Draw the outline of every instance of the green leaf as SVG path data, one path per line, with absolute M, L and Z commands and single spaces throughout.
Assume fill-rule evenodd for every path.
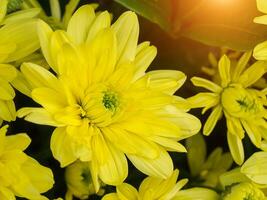
M 157 24 L 162 28 L 165 30 L 170 30 L 171 24 L 171 17 L 172 13 L 171 11 L 172 5 L 171 7 L 172 0 L 114 0 L 117 2 L 121 4 L 129 9 L 134 11 L 140 15 Z
M 253 21 L 254 17 L 262 15 L 263 14 L 257 11 L 256 0 L 176 0 L 114 0 L 157 24 L 175 38 L 183 36 L 211 46 L 221 46 L 228 47 L 235 50 L 250 50 L 257 44 L 267 39 L 267 26 L 256 24 Z

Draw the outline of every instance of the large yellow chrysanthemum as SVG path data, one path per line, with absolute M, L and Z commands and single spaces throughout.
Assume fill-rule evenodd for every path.
M 181 190 L 182 187 L 187 183 L 187 179 L 183 179 L 177 182 L 176 183 L 178 176 L 179 172 L 178 170 L 174 170 L 171 176 L 165 180 L 160 178 L 148 177 L 144 179 L 140 186 L 138 191 L 132 186 L 126 183 L 124 183 L 116 187 L 116 193 L 111 193 L 104 196 L 101 200 L 123 200 L 127 199 L 134 200 L 156 200 L 160 199 L 161 200 L 194 200 L 192 199 L 218 200 L 218 195 L 213 191 L 208 189 L 202 188 L 193 188 L 186 190 Z
M 143 173 L 153 176 L 166 178 L 172 173 L 173 167 L 172 161 L 166 150 L 182 152 L 187 151 L 178 141 L 197 133 L 200 128 L 199 120 L 186 112 L 185 100 L 172 94 L 185 82 L 185 75 L 179 71 L 163 70 L 144 73 L 156 55 L 156 49 L 147 42 L 137 45 L 139 30 L 137 16 L 132 12 L 126 12 L 111 26 L 110 21 L 110 13 L 104 12 L 95 15 L 93 7 L 87 5 L 78 9 L 69 22 L 67 31 L 60 30 L 53 32 L 47 24 L 40 21 L 39 26 L 39 36 L 43 53 L 56 75 L 39 66 L 26 62 L 20 69 L 33 88 L 31 94 L 33 99 L 43 107 L 41 108 L 24 108 L 18 111 L 18 115 L 33 123 L 51 125 L 57 127 L 53 133 L 51 140 L 51 148 L 54 156 L 60 163 L 63 168 L 78 159 L 82 161 L 92 161 L 93 177 L 99 176 L 104 183 L 115 185 L 121 184 L 128 175 L 128 167 L 126 157 Z
M 15 96 L 15 92 L 11 86 L 12 81 L 16 78 L 17 74 L 16 69 L 8 63 L 15 61 L 24 57 L 30 54 L 40 47 L 36 30 L 36 20 L 28 18 L 34 17 L 34 15 L 28 16 L 26 11 L 24 14 L 20 13 L 13 13 L 9 15 L 6 15 L 8 0 L 1 0 L 0 3 L 0 125 L 2 120 L 9 121 L 15 120 L 16 116 L 15 103 L 14 105 L 13 99 Z M 35 16 L 39 12 L 35 10 Z
M 23 197 L 29 199 L 34 199 L 43 200 L 48 199 L 39 193 L 43 193 L 52 188 L 54 183 L 52 171 L 48 168 L 41 166 L 37 161 L 30 157 L 26 155 L 23 151 L 27 148 L 31 141 L 29 137 L 25 134 L 19 134 L 8 136 L 6 136 L 6 133 L 8 126 L 5 126 L 0 129 L 0 195 L 0 200 L 14 200 L 17 198 L 14 196 Z
M 259 148 L 263 148 L 262 142 L 262 138 L 266 138 L 267 124 L 265 120 L 266 118 L 266 111 L 265 107 L 266 103 L 265 92 L 251 88 L 249 87 L 262 77 L 265 72 L 265 67 L 266 63 L 262 61 L 258 61 L 249 68 L 245 69 L 251 54 L 249 51 L 243 55 L 236 66 L 232 73 L 230 73 L 231 63 L 227 56 L 223 56 L 220 60 L 218 65 L 221 81 L 221 85 L 218 85 L 208 80 L 194 76 L 191 80 L 195 86 L 202 87 L 207 89 L 211 92 L 202 92 L 188 99 L 191 104 L 192 108 L 203 107 L 203 115 L 208 109 L 213 108 L 213 109 L 203 128 L 204 135 L 209 135 L 213 130 L 217 122 L 222 116 L 223 113 L 226 117 L 227 127 L 227 138 L 231 153 L 236 163 L 242 164 L 244 160 L 244 152 L 242 142 L 244 135 L 245 130 L 255 146 Z

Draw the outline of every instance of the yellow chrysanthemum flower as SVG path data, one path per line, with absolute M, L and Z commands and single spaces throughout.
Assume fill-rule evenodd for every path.
M 60 30 L 53 32 L 47 24 L 40 21 L 39 26 L 39 36 L 43 53 L 56 75 L 41 67 L 30 63 L 23 64 L 21 70 L 33 89 L 31 93 L 33 99 L 43 107 L 41 108 L 24 108 L 18 111 L 18 116 L 35 123 L 50 125 L 57 127 L 53 133 L 51 140 L 51 149 L 54 156 L 64 167 L 79 159 L 83 161 L 92 161 L 93 176 L 98 175 L 105 184 L 116 185 L 121 184 L 127 176 L 128 168 L 126 156 L 139 170 L 148 175 L 165 178 L 171 174 L 173 169 L 172 161 L 166 150 L 170 151 L 185 152 L 185 148 L 177 141 L 188 137 L 198 132 L 201 126 L 199 120 L 186 112 L 185 100 L 172 94 L 184 83 L 186 77 L 182 72 L 170 70 L 161 70 L 144 73 L 156 55 L 156 49 L 147 42 L 137 45 L 139 30 L 137 16 L 132 12 L 126 12 L 111 26 L 110 21 L 110 15 L 107 11 L 96 15 L 92 6 L 87 5 L 79 8 L 70 20 L 67 31 Z
M 241 183 L 232 186 L 226 190 L 221 199 L 224 200 L 266 200 L 267 198 L 262 191 L 253 185 L 249 183 Z
M 249 87 L 261 78 L 266 71 L 265 68 L 266 63 L 263 61 L 258 61 L 248 68 L 245 69 L 248 60 L 250 56 L 249 52 L 243 55 L 232 73 L 230 73 L 231 65 L 230 61 L 226 55 L 222 57 L 219 62 L 218 67 L 221 80 L 221 84 L 218 85 L 208 80 L 198 77 L 194 77 L 191 79 L 192 83 L 196 86 L 205 88 L 211 92 L 202 92 L 188 99 L 188 101 L 191 105 L 192 108 L 204 107 L 202 113 L 203 115 L 208 109 L 213 108 L 213 109 L 203 128 L 204 135 L 209 135 L 213 130 L 217 122 L 223 115 L 226 117 L 227 127 L 227 137 L 230 150 L 234 160 L 239 165 L 243 163 L 244 159 L 244 152 L 242 142 L 245 131 L 248 135 L 255 146 L 261 149 L 262 145 L 262 139 L 267 136 L 263 133 L 267 131 L 267 124 L 265 120 L 266 116 L 266 111 L 265 107 L 266 103 L 265 92 L 255 89 Z
M 105 194 L 103 189 L 99 189 L 97 193 L 96 188 L 100 188 L 101 183 L 98 179 L 98 177 L 92 177 L 91 170 L 92 172 L 92 166 L 90 162 L 86 162 L 76 161 L 67 167 L 65 171 L 65 177 L 68 189 L 65 199 L 68 200 L 72 200 L 74 196 L 79 198 L 80 199 L 88 199 L 89 195 L 96 194 L 101 195 Z
M 116 187 L 116 193 L 111 193 L 104 196 L 101 200 L 123 200 L 127 199 L 136 200 L 154 200 L 158 199 L 167 200 L 207 200 L 215 200 L 219 197 L 214 191 L 202 188 L 194 188 L 180 191 L 181 188 L 187 183 L 187 179 L 182 179 L 176 183 L 178 177 L 179 171 L 175 169 L 171 176 L 166 179 L 155 178 L 153 177 L 148 177 L 144 179 L 140 186 L 138 191 L 132 186 L 126 183 L 124 183 Z
M 8 0 L 1 0 L 0 3 L 0 125 L 2 122 L 2 120 L 9 121 L 15 120 L 16 116 L 16 112 L 15 105 L 13 101 L 15 96 L 15 92 L 11 86 L 11 84 L 17 76 L 17 71 L 10 63 L 22 58 L 30 54 L 39 48 L 39 44 L 36 29 L 36 20 L 30 19 L 25 18 L 24 15 L 15 13 L 6 16 L 8 5 Z
M 188 163 L 192 177 L 197 180 L 198 184 L 202 186 L 213 188 L 219 188 L 219 176 L 228 170 L 231 166 L 233 162 L 232 158 L 230 153 L 223 153 L 222 148 L 218 147 L 212 151 L 208 157 L 206 158 L 207 153 L 205 140 L 201 134 L 198 134 L 191 137 L 186 140 L 186 147 L 188 150 L 187 157 Z
M 23 151 L 27 148 L 31 141 L 29 137 L 25 134 L 19 134 L 8 136 L 6 136 L 6 133 L 8 126 L 5 126 L 0 129 L 0 195 L 0 200 L 15 200 L 16 196 L 34 200 L 38 199 L 43 200 L 48 199 L 43 196 L 39 193 L 43 193 L 50 189 L 54 184 L 52 171 L 48 168 L 41 165 L 34 159 L 26 155 Z

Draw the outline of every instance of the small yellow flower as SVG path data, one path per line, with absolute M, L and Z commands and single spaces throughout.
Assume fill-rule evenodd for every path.
M 200 133 L 196 135 L 191 137 L 186 140 L 186 146 L 188 150 L 187 157 L 190 170 L 192 176 L 200 181 L 200 186 L 215 188 L 219 188 L 219 176 L 228 170 L 231 166 L 233 161 L 230 153 L 223 153 L 222 149 L 219 147 L 212 151 L 210 155 L 206 159 L 206 144 L 204 138 Z
M 52 171 L 48 168 L 41 165 L 35 160 L 27 155 L 23 152 L 27 147 L 30 143 L 30 138 L 25 134 L 19 134 L 8 136 L 6 136 L 6 133 L 8 126 L 5 126 L 0 129 L 0 195 L 0 200 L 16 200 L 15 196 L 22 197 L 29 199 L 38 199 L 43 200 L 48 199 L 40 194 L 45 192 L 49 190 L 54 184 Z
M 176 183 L 178 177 L 179 171 L 175 169 L 171 176 L 166 179 L 155 178 L 153 177 L 148 177 L 144 179 L 140 186 L 138 191 L 132 186 L 126 183 L 125 183 L 116 187 L 116 193 L 111 193 L 104 196 L 101 200 L 123 200 L 127 199 L 136 200 L 154 200 L 158 199 L 167 200 L 197 200 L 195 199 L 202 200 L 218 200 L 218 195 L 213 191 L 208 189 L 202 188 L 193 188 L 185 190 L 180 189 L 187 183 L 187 179 L 182 179 Z
M 252 184 L 245 182 L 244 183 L 240 183 L 235 185 L 230 186 L 225 192 L 222 196 L 222 200 L 266 200 L 267 198 L 261 190 L 256 187 Z
M 100 189 L 97 193 L 96 188 L 100 188 L 100 184 L 101 184 L 97 177 L 92 177 L 92 167 L 90 162 L 85 162 L 77 161 L 67 167 L 65 173 L 65 177 L 68 189 L 68 191 L 66 195 L 66 200 L 73 199 L 72 196 L 78 197 L 78 198 L 82 199 L 86 199 L 90 196 L 88 195 L 96 194 L 96 193 L 100 195 L 104 193 L 104 190 Z
M 213 108 L 213 109 L 203 128 L 204 135 L 209 135 L 213 130 L 217 122 L 223 115 L 226 117 L 227 127 L 227 137 L 230 150 L 234 160 L 239 165 L 243 163 L 244 159 L 244 152 L 242 142 L 243 141 L 245 130 L 250 139 L 256 147 L 261 148 L 263 147 L 262 138 L 266 138 L 264 132 L 267 132 L 267 124 L 264 118 L 266 117 L 266 111 L 265 107 L 266 103 L 265 90 L 261 91 L 250 87 L 265 74 L 265 61 L 258 61 L 245 70 L 248 61 L 247 57 L 251 57 L 249 52 L 242 56 L 231 74 L 231 62 L 227 56 L 222 57 L 219 62 L 218 67 L 221 80 L 221 84 L 219 85 L 205 79 L 197 77 L 193 77 L 191 80 L 195 86 L 196 86 L 205 88 L 211 92 L 202 92 L 188 99 L 188 102 L 191 104 L 191 108 L 204 107 L 202 113 L 203 115 L 208 109 Z
M 51 125 L 57 127 L 54 131 L 51 140 L 51 149 L 54 156 L 64 167 L 79 159 L 84 162 L 91 161 L 94 174 L 100 177 L 103 182 L 112 185 L 120 185 L 128 175 L 128 166 L 126 156 L 142 172 L 152 176 L 166 178 L 173 172 L 173 163 L 167 151 L 186 152 L 185 148 L 177 141 L 192 136 L 200 130 L 200 123 L 197 118 L 187 113 L 183 107 L 185 100 L 172 94 L 181 87 L 186 78 L 182 72 L 170 70 L 161 70 L 144 73 L 156 55 L 156 49 L 147 42 L 137 45 L 138 40 L 139 28 L 137 17 L 133 12 L 125 12 L 112 26 L 109 12 L 103 12 L 96 15 L 93 7 L 88 4 L 79 8 L 69 21 L 67 31 L 59 30 L 54 32 L 45 22 L 39 21 L 39 34 L 42 50 L 46 59 L 53 70 L 55 75 L 42 67 L 31 63 L 22 64 L 21 71 L 33 89 L 31 93 L 32 98 L 43 107 L 39 108 L 24 108 L 18 111 L 18 115 L 33 123 Z

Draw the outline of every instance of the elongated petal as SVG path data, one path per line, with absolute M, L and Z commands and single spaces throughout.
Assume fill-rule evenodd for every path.
M 219 62 L 218 66 L 219 72 L 221 79 L 221 83 L 222 87 L 226 87 L 230 82 L 231 81 L 230 70 L 231 64 L 229 58 L 225 55 L 223 56 L 222 56 Z
M 208 118 L 203 128 L 203 134 L 207 136 L 212 132 L 218 121 L 222 116 L 222 108 L 219 104 L 219 106 L 216 106 L 211 113 Z
M 158 136 L 153 136 L 149 137 L 149 138 L 163 147 L 168 151 L 179 152 L 187 152 L 186 148 L 183 145 L 172 139 L 167 138 Z
M 155 177 L 164 178 L 164 179 L 168 177 L 172 174 L 173 168 L 173 164 L 171 159 L 169 155 L 165 150 L 161 150 L 159 157 L 155 159 L 148 159 L 141 157 L 140 157 L 133 155 L 127 154 L 127 156 L 132 163 L 133 163 L 135 167 L 145 174 L 151 176 Z
M 7 137 L 6 136 L 5 143 L 5 150 L 13 150 L 18 149 L 22 151 L 23 151 L 28 147 L 31 142 L 31 140 L 29 136 L 25 134 L 21 133 L 22 134 L 11 135 Z
M 104 200 L 121 200 L 116 193 L 111 193 L 106 195 L 101 199 Z
M 135 79 L 137 79 L 144 75 L 149 66 L 152 62 L 156 56 L 157 52 L 157 50 L 155 46 L 150 46 L 150 43 L 148 42 L 143 42 L 137 46 L 137 50 L 136 55 L 134 62 L 136 67 L 135 76 L 134 80 Z
M 229 186 L 236 183 L 243 182 L 248 182 L 250 181 L 248 177 L 246 177 L 246 175 L 242 173 L 241 174 L 240 167 L 233 169 L 224 173 L 219 177 L 220 181 L 220 182 L 224 189 L 227 186 Z
M 137 200 L 138 198 L 138 193 L 136 189 L 132 186 L 126 183 L 123 183 L 123 184 L 116 187 L 117 194 L 120 200 Z
M 9 83 L 4 80 L 0 78 L 0 99 L 3 100 L 12 100 L 15 96 L 15 92 Z
M 222 88 L 216 84 L 206 79 L 198 77 L 194 77 L 190 79 L 192 80 L 191 81 L 195 86 L 200 87 L 202 87 L 208 90 L 216 93 L 220 93 L 222 90 Z
M 128 132 L 118 127 L 114 127 L 113 129 L 112 125 L 110 128 L 103 128 L 103 130 L 105 137 L 119 149 L 125 153 L 133 154 L 139 156 L 141 156 L 152 159 L 158 157 L 159 153 L 158 146 L 152 142 L 145 138 L 140 136 L 133 133 Z
M 118 65 L 125 62 L 133 61 L 136 54 L 137 43 L 138 39 L 139 31 L 139 26 L 137 17 L 135 13 L 128 11 L 121 15 L 117 21 L 112 25 L 112 27 L 116 34 L 117 39 L 118 53 L 117 59 L 118 61 L 117 63 Z
M 238 80 L 239 77 L 246 67 L 251 57 L 252 53 L 251 51 L 247 51 L 249 52 L 245 52 L 239 60 L 234 70 L 233 75 L 233 80 L 234 82 Z
M 247 120 L 242 120 L 242 124 L 246 131 L 250 139 L 255 146 L 259 148 L 261 145 L 261 134 L 257 126 L 252 123 L 254 122 L 245 121 Z
M 22 58 L 32 53 L 38 49 L 39 47 L 40 49 L 37 33 L 37 21 L 35 20 L 26 20 L 26 21 L 14 23 L 11 23 L 4 26 L 0 29 L 0 33 L 1 43 L 15 43 L 17 47 L 15 51 L 10 54 L 9 55 L 7 59 L 5 59 L 5 62 L 11 62 Z
M 10 82 L 11 81 L 15 79 L 17 75 L 17 71 L 15 67 L 11 65 L 7 64 L 0 64 L 0 77 L 5 80 Z
M 190 105 L 191 108 L 196 108 L 205 107 L 209 105 L 214 105 L 215 103 L 215 106 L 217 101 L 218 103 L 219 96 L 216 94 L 212 93 L 208 93 L 200 92 L 202 93 L 198 93 L 198 94 L 188 98 L 187 101 Z
M 25 120 L 33 123 L 45 125 L 56 126 L 64 126 L 64 124 L 61 124 L 54 119 L 51 114 L 50 114 L 43 108 L 36 108 L 24 107 L 17 111 L 17 116 L 21 118 L 24 117 L 25 117 Z
M 14 102 L 12 100 L 6 101 L 4 101 L 0 100 L 0 118 L 1 118 L 6 121 L 14 121 L 16 118 L 16 110 Z
M 171 70 L 154 70 L 156 71 L 151 71 L 147 73 L 147 76 L 149 76 L 149 87 L 154 90 L 155 90 L 172 95 L 173 94 L 183 85 L 186 79 L 186 78 L 185 74 L 179 71 Z
M 266 62 L 262 61 L 259 61 L 255 63 L 250 67 L 246 70 L 244 72 L 240 77 L 238 81 L 239 82 L 245 87 L 247 87 L 255 83 L 256 82 L 265 74 L 266 70 L 265 71 Z
M 22 170 L 27 176 L 30 180 L 30 181 L 38 191 L 38 192 L 42 193 L 47 191 L 52 188 L 52 187 L 54 183 L 52 170 L 48 168 L 41 165 L 35 160 L 29 157 L 28 156 L 28 160 L 23 164 L 22 169 Z
M 128 174 L 128 168 L 127 161 L 125 155 L 111 144 L 105 141 L 105 140 L 101 134 L 100 134 L 93 137 L 92 140 L 93 160 L 94 158 L 98 162 L 99 170 L 99 175 L 102 181 L 110 185 L 120 185 L 124 181 Z
M 20 71 L 16 70 L 16 72 L 17 76 L 11 81 L 11 85 L 20 92 L 29 97 L 31 97 L 31 92 L 32 88 L 29 83 L 25 78 L 25 76 L 23 76 L 23 75 Z
M 227 132 L 227 139 L 230 151 L 235 162 L 239 165 L 241 165 L 244 161 L 244 151 L 243 147 L 242 140 L 239 139 L 238 136 L 235 135 L 231 133 Z
M 70 149 L 70 145 L 65 145 L 67 144 L 71 144 L 72 142 L 71 138 L 68 135 L 65 128 L 56 128 L 53 133 L 51 139 L 50 146 L 53 156 L 60 162 L 60 166 L 63 167 L 64 167 L 70 164 L 76 160 L 78 158 L 76 158 L 72 149 L 71 147 Z
M 6 14 L 7 10 L 7 8 L 8 0 L 2 0 L 0 3 L 0 24 L 1 22 L 4 18 Z
M 255 17 L 253 21 L 255 23 L 266 25 L 267 25 L 267 15 L 262 15 L 264 16 Z
M 89 43 L 96 37 L 96 35 L 104 29 L 110 27 L 111 22 L 111 18 L 109 13 L 107 11 L 103 11 L 105 12 L 102 12 L 96 17 L 95 18 L 91 25 L 87 34 L 86 43 L 90 44 Z
M 193 188 L 182 190 L 177 193 L 173 199 L 174 200 L 208 200 L 218 200 L 220 198 L 218 194 L 213 190 L 205 188 L 200 188 L 196 187 L 194 188 Z
M 266 41 L 264 42 L 263 42 L 259 44 L 254 48 L 253 55 L 255 59 L 260 60 L 267 60 L 267 41 Z

